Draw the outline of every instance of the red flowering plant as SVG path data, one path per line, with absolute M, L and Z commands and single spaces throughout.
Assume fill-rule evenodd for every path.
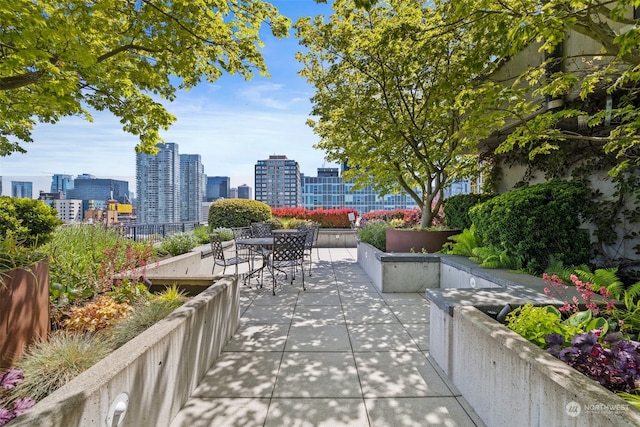
M 583 328 L 584 332 L 579 333 L 570 338 L 557 333 L 544 336 L 548 352 L 613 392 L 629 393 L 621 396 L 628 400 L 637 396 L 640 385 L 640 342 L 633 340 L 630 336 L 637 336 L 634 323 L 624 320 L 636 318 L 640 306 L 635 297 L 639 284 L 624 289 L 618 280 L 613 280 L 609 286 L 598 286 L 587 280 L 582 280 L 575 274 L 570 275 L 570 279 L 582 301 L 575 294 L 568 301 L 565 294 L 569 288 L 557 275 L 549 275 L 545 273 L 543 277 L 546 285 L 544 292 L 549 296 L 561 299 L 565 303 L 558 309 L 565 314 L 570 314 L 570 318 L 583 319 L 598 315 L 605 316 L 597 318 L 606 320 L 597 327 Z M 615 270 L 597 270 L 595 275 L 588 272 L 577 270 L 578 274 L 585 277 L 611 277 Z M 623 299 L 624 307 L 620 306 L 616 298 Z M 581 306 L 586 310 L 580 311 Z

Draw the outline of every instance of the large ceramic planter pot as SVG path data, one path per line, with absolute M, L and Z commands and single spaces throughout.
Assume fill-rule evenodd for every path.
M 49 305 L 49 262 L 45 260 L 25 268 L 16 269 L 2 273 L 3 284 L 0 284 L 0 368 L 9 368 L 23 353 L 27 346 L 35 341 L 46 339 L 50 330 Z
M 400 229 L 388 228 L 386 231 L 386 252 L 410 252 L 419 253 L 423 252 L 432 253 L 439 252 L 452 235 L 460 234 L 460 230 L 426 230 Z

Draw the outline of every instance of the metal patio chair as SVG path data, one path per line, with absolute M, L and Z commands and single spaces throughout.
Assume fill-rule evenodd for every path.
M 226 255 L 219 235 L 215 234 L 210 234 L 210 243 L 214 262 L 212 270 L 212 274 L 214 273 L 216 266 L 223 266 L 223 274 L 225 273 L 228 266 L 235 266 L 235 275 L 238 276 L 238 265 L 245 263 L 249 264 L 250 260 L 248 250 L 240 248 L 240 250 L 236 244 L 235 249 L 235 256 L 230 257 Z
M 305 238 L 304 250 L 303 255 L 306 259 L 307 256 L 309 260 L 309 264 L 308 273 L 311 277 L 312 263 L 312 252 L 315 247 L 316 249 L 318 259 L 319 255 L 317 247 L 317 240 L 320 226 L 316 225 L 303 225 L 297 229 L 306 233 Z
M 252 236 L 255 237 L 270 237 L 272 232 L 272 223 L 260 222 L 258 223 L 253 223 L 251 224 Z
M 272 250 L 268 257 L 265 260 L 265 264 L 272 276 L 273 294 L 275 296 L 276 281 L 277 271 L 284 273 L 286 280 L 287 276 L 286 270 L 288 267 L 291 275 L 291 284 L 293 284 L 298 265 L 301 270 L 303 290 L 306 290 L 304 279 L 304 247 L 307 233 L 303 231 L 302 232 L 292 233 L 274 232 L 272 235 L 274 240 Z

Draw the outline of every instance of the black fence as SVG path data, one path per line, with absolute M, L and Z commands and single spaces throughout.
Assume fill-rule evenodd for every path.
M 200 222 L 182 222 L 180 223 L 150 224 L 128 224 L 118 226 L 122 234 L 123 235 L 135 241 L 139 241 L 160 240 L 173 234 L 189 232 L 199 225 L 207 225 Z

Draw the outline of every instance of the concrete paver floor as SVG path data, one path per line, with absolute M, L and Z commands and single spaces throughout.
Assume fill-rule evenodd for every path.
M 299 276 L 291 286 L 284 280 L 272 296 L 270 277 L 265 275 L 265 288 L 241 286 L 241 320 L 239 329 L 172 423 L 170 427 L 337 426 L 397 427 L 402 426 L 483 426 L 482 422 L 429 357 L 429 301 L 420 293 L 396 294 L 380 294 L 356 262 L 356 248 L 320 248 L 314 255 L 312 275 L 305 275 L 307 290 L 303 292 Z

